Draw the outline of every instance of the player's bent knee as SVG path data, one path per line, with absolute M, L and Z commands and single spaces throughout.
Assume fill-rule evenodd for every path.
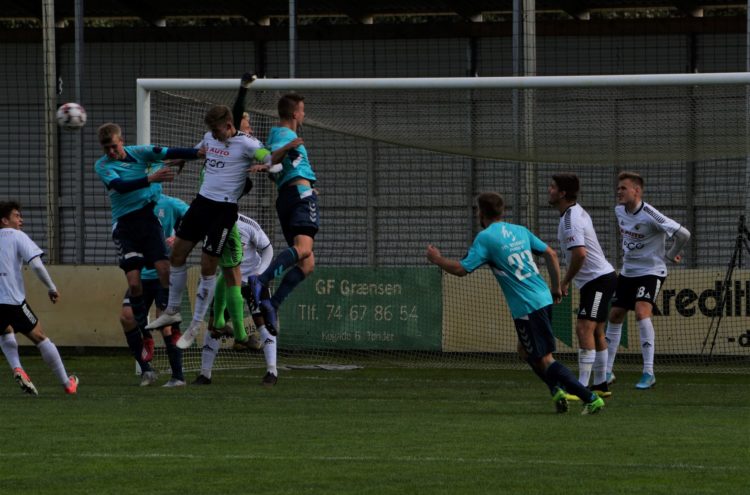
M 626 315 L 626 310 L 623 308 L 613 307 L 610 312 L 608 321 L 611 323 L 618 324 L 623 323 Z
M 48 338 L 43 331 L 41 324 L 37 322 L 33 329 L 25 335 L 36 345 Z

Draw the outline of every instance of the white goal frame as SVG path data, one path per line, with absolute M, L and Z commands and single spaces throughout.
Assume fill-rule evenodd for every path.
M 315 89 L 349 90 L 360 89 L 418 89 L 422 88 L 439 89 L 525 89 L 660 86 L 727 85 L 750 84 L 750 71 L 729 73 L 703 73 L 612 75 L 568 76 L 481 77 L 409 78 L 326 78 L 300 79 L 258 79 L 250 85 L 252 90 L 279 90 L 293 88 L 298 90 Z M 137 144 L 148 144 L 150 139 L 150 92 L 160 90 L 231 90 L 239 87 L 240 79 L 199 79 L 140 78 L 136 80 L 137 94 Z
M 691 73 L 612 75 L 546 76 L 502 77 L 454 77 L 432 78 L 322 78 L 300 79 L 259 79 L 252 83 L 251 89 L 269 91 L 293 88 L 297 90 L 318 89 L 346 90 L 365 89 L 418 89 L 422 88 L 437 89 L 530 89 L 553 88 L 634 87 L 723 85 L 750 85 L 750 72 L 728 72 L 724 73 Z M 161 78 L 138 78 L 136 82 L 136 106 L 137 144 L 149 144 L 151 135 L 151 92 L 161 90 L 232 90 L 239 87 L 240 79 Z M 746 183 L 750 183 L 750 158 L 748 156 L 745 175 Z M 750 218 L 750 194 L 745 198 L 745 214 Z M 750 102 L 746 108 L 746 119 L 750 123 Z

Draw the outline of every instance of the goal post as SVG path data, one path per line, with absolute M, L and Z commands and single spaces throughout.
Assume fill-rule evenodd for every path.
M 742 266 L 725 282 L 739 216 L 746 213 L 750 171 L 748 147 L 750 73 L 597 76 L 359 79 L 259 79 L 252 83 L 246 104 L 256 136 L 263 141 L 275 121 L 278 96 L 295 90 L 306 97 L 306 118 L 301 132 L 319 180 L 322 227 L 316 239 L 316 270 L 281 307 L 280 362 L 355 362 L 370 359 L 401 366 L 522 366 L 514 356 L 516 338 L 513 324 L 492 274 L 484 269 L 461 279 L 442 274 L 424 261 L 424 246 L 435 243 L 449 257 L 461 258 L 479 229 L 474 218 L 473 199 L 479 191 L 496 190 L 506 197 L 508 220 L 532 226 L 539 237 L 557 250 L 557 214 L 546 205 L 546 188 L 552 173 L 576 172 L 582 180 L 581 203 L 590 213 L 608 260 L 619 270 L 622 253 L 614 212 L 616 177 L 621 170 L 637 170 L 646 180 L 645 199 L 694 233 L 683 265 L 673 266 L 656 303 L 656 365 L 686 370 L 702 363 L 707 371 L 748 370 L 750 334 L 744 323 L 750 315 L 750 272 Z M 240 79 L 138 79 L 137 142 L 192 147 L 204 133 L 203 114 L 212 104 L 232 105 Z M 239 209 L 259 221 L 279 251 L 285 246 L 274 211 L 275 192 L 272 184 L 258 177 L 255 188 Z M 577 291 L 555 310 L 555 332 L 562 358 L 574 359 L 577 347 L 574 328 Z M 637 364 L 640 354 L 637 327 L 633 319 L 628 321 L 618 362 Z M 189 171 L 164 190 L 189 202 L 198 189 L 195 177 Z M 262 366 L 262 356 L 232 355 L 235 362 Z M 719 334 L 711 334 L 711 318 L 724 315 Z M 712 340 L 710 356 L 703 343 Z

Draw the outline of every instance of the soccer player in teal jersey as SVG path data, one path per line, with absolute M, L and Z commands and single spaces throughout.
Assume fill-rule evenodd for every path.
M 154 207 L 154 213 L 161 223 L 167 246 L 171 246 L 174 238 L 174 230 L 188 209 L 188 205 L 183 201 L 177 198 L 162 194 Z M 172 374 L 171 378 L 163 387 L 185 386 L 182 364 L 182 350 L 177 347 L 176 343 L 180 336 L 179 324 L 161 328 L 162 333 Z M 168 296 L 168 289 L 162 286 L 157 271 L 153 268 L 144 268 L 140 271 L 143 290 L 143 303 L 147 312 L 153 303 L 156 307 L 157 317 L 166 307 Z M 137 328 L 130 302 L 130 293 L 128 289 L 123 300 L 120 322 L 126 335 Z M 149 363 L 153 357 L 154 343 L 150 331 L 142 329 L 143 337 L 143 350 L 142 359 Z M 151 385 L 155 376 L 147 373 L 142 379 L 142 386 Z
M 503 198 L 497 193 L 483 193 L 477 197 L 479 221 L 483 229 L 476 237 L 467 255 L 461 261 L 444 258 L 436 247 L 429 245 L 427 249 L 427 259 L 449 273 L 458 276 L 465 276 L 483 265 L 490 267 L 504 294 L 512 315 L 519 341 L 519 351 L 535 372 L 549 387 L 558 412 L 566 412 L 568 408 L 566 391 L 579 397 L 584 403 L 583 414 L 594 414 L 604 407 L 604 401 L 580 383 L 566 367 L 554 359 L 552 354 L 555 350 L 555 338 L 552 332 L 551 322 L 553 298 L 556 304 L 561 301 L 560 270 L 556 253 L 525 227 L 508 223 L 502 221 L 504 206 Z M 550 278 L 551 290 L 540 275 L 533 255 L 542 255 L 546 262 Z
M 141 332 L 147 324 L 147 312 L 143 302 L 143 291 L 140 274 L 143 267 L 155 268 L 163 287 L 168 287 L 169 277 L 169 266 L 162 228 L 153 210 L 160 193 L 159 183 L 172 181 L 176 173 L 162 162 L 166 159 L 192 159 L 204 156 L 203 149 L 187 148 L 170 148 L 152 145 L 138 146 L 125 146 L 121 129 L 116 123 L 106 123 L 98 128 L 98 139 L 105 153 L 95 164 L 95 171 L 108 190 L 112 211 L 113 232 L 112 237 L 118 252 L 119 266 L 125 273 L 130 293 L 130 302 L 138 328 L 126 333 L 129 348 L 145 374 L 142 378 L 155 380 L 155 374 L 148 363 L 142 360 L 143 341 Z
M 297 94 L 288 94 L 281 97 L 278 103 L 280 125 L 270 130 L 267 146 L 272 152 L 271 162 L 282 166 L 261 165 L 253 167 L 252 171 L 262 171 L 270 173 L 278 188 L 276 204 L 277 213 L 288 248 L 280 253 L 261 275 L 250 277 L 250 283 L 254 296 L 258 301 L 269 331 L 275 335 L 278 331 L 277 309 L 297 285 L 313 272 L 315 263 L 313 244 L 319 225 L 318 197 L 314 187 L 316 176 L 310 164 L 304 143 L 297 133 L 305 118 L 305 98 Z M 276 277 L 287 271 L 271 299 L 262 299 L 261 292 Z

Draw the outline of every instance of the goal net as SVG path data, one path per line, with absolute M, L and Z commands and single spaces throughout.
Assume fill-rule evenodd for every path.
M 639 172 L 646 180 L 644 199 L 693 232 L 681 265 L 673 266 L 657 298 L 654 320 L 657 369 L 724 371 L 750 371 L 750 274 L 744 261 L 750 254 L 737 235 L 740 218 L 748 209 L 748 76 L 743 74 L 655 76 L 417 79 L 257 80 L 246 101 L 255 135 L 263 142 L 276 121 L 276 102 L 281 95 L 295 90 L 305 96 L 306 116 L 301 132 L 317 175 L 322 227 L 315 241 L 316 271 L 290 295 L 280 310 L 279 365 L 380 363 L 401 366 L 524 366 L 515 355 L 517 338 L 506 303 L 489 268 L 459 279 L 443 273 L 425 261 L 426 246 L 433 243 L 448 257 L 461 259 L 480 228 L 475 220 L 474 197 L 481 191 L 497 191 L 505 197 L 507 221 L 525 225 L 558 251 L 557 232 L 559 214 L 547 204 L 547 188 L 553 173 L 575 172 L 583 182 L 579 201 L 591 215 L 607 259 L 619 270 L 623 249 L 614 213 L 616 177 L 623 169 Z M 139 80 L 139 142 L 178 146 L 194 146 L 204 133 L 203 115 L 213 104 L 233 105 L 240 80 Z M 286 247 L 274 212 L 275 188 L 264 176 L 257 176 L 252 193 L 241 202 L 239 211 L 256 219 L 267 232 L 277 252 Z M 574 330 L 577 289 L 553 310 L 559 357 L 575 362 L 578 345 Z M 625 325 L 617 366 L 640 367 L 639 331 L 631 313 Z M 221 350 L 215 368 L 263 366 L 263 353 L 235 353 L 229 340 Z M 197 191 L 198 163 L 188 166 L 166 192 L 190 202 Z M 194 253 L 184 319 L 188 320 L 197 280 L 197 257 Z M 186 354 L 185 369 L 199 369 L 201 336 Z

